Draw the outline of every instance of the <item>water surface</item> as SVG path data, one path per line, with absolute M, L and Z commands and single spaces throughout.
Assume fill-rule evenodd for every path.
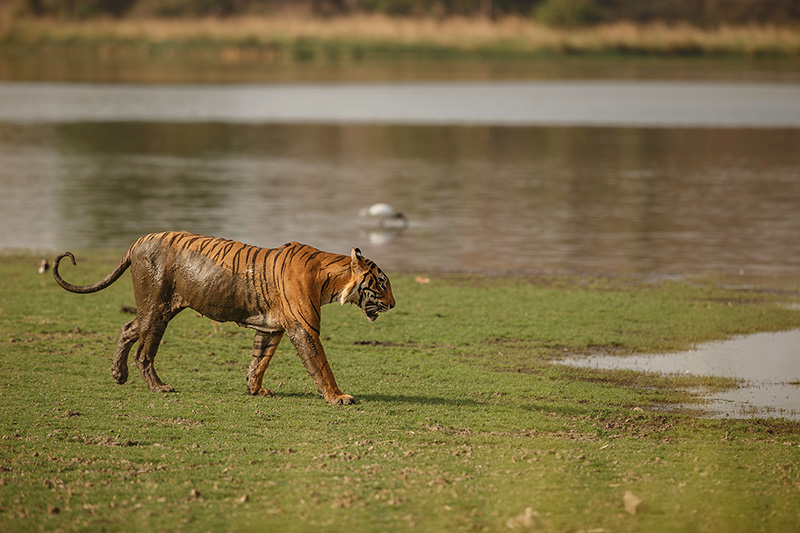
M 176 228 L 239 239 L 256 245 L 272 246 L 296 240 L 341 253 L 359 245 L 389 270 L 541 270 L 673 274 L 698 272 L 788 274 L 800 271 L 800 129 L 435 126 L 125 122 L 76 122 L 72 123 L 0 123 L 0 248 L 21 247 L 59 251 L 70 248 L 122 248 L 144 233 Z M 379 232 L 357 216 L 360 208 L 375 202 L 389 202 L 408 216 L 412 225 L 403 233 Z
M 389 269 L 474 270 L 563 270 L 661 273 L 712 272 L 796 273 L 800 266 L 800 85 L 789 83 L 582 80 L 566 81 L 317 83 L 196 85 L 182 84 L 0 83 L 0 248 L 124 247 L 142 233 L 177 228 L 229 237 L 268 247 L 294 239 L 338 252 L 359 244 Z M 360 209 L 375 202 L 390 202 L 412 220 L 406 232 L 378 231 L 356 216 Z
M 0 121 L 57 123 L 111 121 L 210 122 L 239 123 L 359 123 L 449 125 L 515 125 L 721 127 L 800 128 L 800 86 L 792 84 L 693 82 L 557 81 L 495 81 L 489 82 L 343 83 L 313 84 L 167 85 L 0 83 Z
M 742 387 L 719 393 L 704 394 L 706 402 L 702 406 L 711 417 L 751 418 L 778 417 L 800 420 L 800 330 L 757 334 L 737 337 L 728 341 L 707 343 L 687 352 L 652 355 L 573 357 L 562 362 L 574 366 L 607 369 L 623 369 L 670 374 L 687 374 L 736 378 L 744 380 Z

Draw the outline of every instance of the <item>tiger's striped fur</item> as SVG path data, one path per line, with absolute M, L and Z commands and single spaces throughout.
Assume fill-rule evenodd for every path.
M 127 359 L 132 346 L 139 341 L 134 360 L 148 387 L 153 391 L 170 392 L 175 388 L 162 382 L 154 367 L 154 359 L 168 322 L 185 308 L 191 308 L 218 322 L 232 322 L 255 330 L 252 358 L 247 374 L 248 393 L 255 395 L 273 396 L 273 391 L 262 387 L 263 376 L 284 333 L 288 334 L 306 368 L 314 379 L 320 394 L 331 404 L 347 404 L 353 402 L 353 396 L 341 394 L 320 341 L 320 306 L 331 302 L 356 303 L 371 322 L 395 305 L 389 279 L 375 263 L 363 257 L 357 248 L 352 249 L 350 256 L 325 252 L 293 241 L 275 249 L 265 249 L 230 240 L 173 231 L 142 236 L 130 246 L 115 269 L 102 280 L 90 285 L 76 286 L 63 280 L 58 271 L 60 261 L 66 256 L 76 265 L 73 253 L 67 252 L 57 257 L 53 266 L 54 279 L 63 288 L 74 293 L 92 293 L 108 287 L 130 267 L 138 316 L 123 326 L 112 365 L 112 374 L 118 384 L 126 383 L 128 375 Z

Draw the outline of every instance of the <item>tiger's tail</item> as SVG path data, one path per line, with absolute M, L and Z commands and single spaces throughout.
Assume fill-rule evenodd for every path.
M 59 263 L 64 257 L 69 257 L 73 265 L 76 265 L 76 261 L 72 252 L 66 252 L 60 255 L 54 260 L 53 269 L 53 276 L 58 285 L 70 292 L 83 294 L 96 292 L 106 288 L 116 281 L 125 271 L 131 265 L 130 250 L 123 256 L 120 260 L 116 268 L 101 280 L 91 285 L 79 286 L 71 284 L 62 279 L 58 271 Z

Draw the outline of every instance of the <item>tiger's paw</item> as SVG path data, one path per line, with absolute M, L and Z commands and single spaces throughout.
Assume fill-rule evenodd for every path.
M 157 385 L 150 387 L 150 390 L 155 392 L 168 393 L 176 392 L 173 386 L 165 384 L 160 384 L 162 385 Z
M 353 396 L 344 394 L 338 394 L 327 400 L 328 403 L 334 405 L 347 405 L 355 403 L 355 399 Z
M 112 376 L 117 383 L 122 384 L 126 383 L 128 378 L 128 370 L 127 366 L 117 367 L 112 365 Z
M 264 388 L 260 388 L 257 392 L 253 393 L 253 395 L 265 397 L 273 397 L 276 395 L 275 394 L 272 390 Z

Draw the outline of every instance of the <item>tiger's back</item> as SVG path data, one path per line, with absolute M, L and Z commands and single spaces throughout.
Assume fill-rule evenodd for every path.
M 143 236 L 130 247 L 132 275 L 141 285 L 136 293 L 147 297 L 153 290 L 164 291 L 172 308 L 189 307 L 218 322 L 233 321 L 242 326 L 273 329 L 287 325 L 280 315 L 287 313 L 291 315 L 292 299 L 300 296 L 298 286 L 313 286 L 320 271 L 328 277 L 345 275 L 350 263 L 350 256 L 323 252 L 310 246 L 294 242 L 272 249 L 254 246 L 231 240 L 182 232 L 167 232 Z

